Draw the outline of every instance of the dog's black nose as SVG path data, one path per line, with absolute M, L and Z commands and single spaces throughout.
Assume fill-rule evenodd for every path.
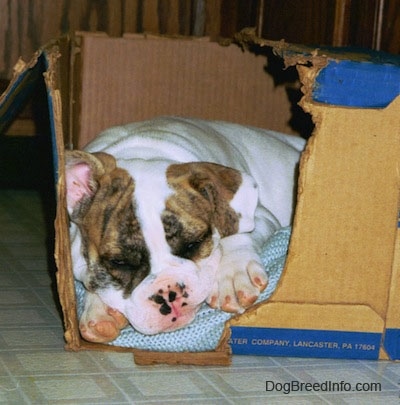
M 167 315 L 171 313 L 172 311 L 171 307 L 165 302 L 161 305 L 160 309 L 160 313 L 163 315 Z
M 175 301 L 177 294 L 176 292 L 172 291 L 170 291 L 168 295 L 169 302 L 171 302 Z

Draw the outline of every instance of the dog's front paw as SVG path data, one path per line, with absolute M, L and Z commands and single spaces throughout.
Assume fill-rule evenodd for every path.
M 266 287 L 268 283 L 268 277 L 260 261 L 259 257 L 251 245 L 239 243 L 234 243 L 241 239 L 229 237 L 228 243 L 223 244 L 223 256 L 218 269 L 214 286 L 206 302 L 213 308 L 218 308 L 227 312 L 240 313 L 253 304 L 257 299 L 259 295 Z
M 104 304 L 96 294 L 87 293 L 84 310 L 79 322 L 79 329 L 82 337 L 87 341 L 99 343 L 106 343 L 115 340 L 119 335 L 121 330 L 128 325 L 128 321 L 124 315 L 118 311 Z

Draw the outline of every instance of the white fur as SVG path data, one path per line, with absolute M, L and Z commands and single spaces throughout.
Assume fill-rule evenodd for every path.
M 176 274 L 187 274 L 182 278 L 197 279 L 198 288 L 209 289 L 207 296 L 201 296 L 201 300 L 213 301 L 216 295 L 220 301 L 213 305 L 237 312 L 244 310 L 235 298 L 228 306 L 224 300 L 228 296 L 234 296 L 238 290 L 249 296 L 257 295 L 260 287 L 254 284 L 254 279 L 264 277 L 258 254 L 260 246 L 277 228 L 289 225 L 292 217 L 293 192 L 295 179 L 294 172 L 305 142 L 300 138 L 288 136 L 271 131 L 250 128 L 228 123 L 169 117 L 163 117 L 152 120 L 109 129 L 101 134 L 85 149 L 90 152 L 101 151 L 113 155 L 117 160 L 117 164 L 128 171 L 134 179 L 137 214 L 151 258 L 151 277 L 137 287 L 131 297 L 124 299 L 122 294 L 109 289 L 98 293 L 106 304 L 121 311 L 136 328 L 146 333 L 157 333 L 161 328 L 149 327 L 147 317 L 140 311 L 149 303 L 140 301 L 151 292 L 150 281 L 176 270 Z M 218 235 L 214 234 L 214 250 L 208 261 L 198 264 L 172 255 L 165 238 L 161 217 L 165 201 L 172 192 L 166 181 L 165 173 L 168 166 L 174 163 L 196 162 L 213 162 L 242 171 L 242 184 L 231 202 L 231 207 L 240 214 L 239 235 L 230 236 L 221 240 Z M 73 230 L 71 235 L 75 277 L 85 282 L 85 267 L 83 259 L 79 254 L 80 236 Z M 160 330 L 170 330 L 164 325 Z M 197 305 L 197 298 L 192 301 Z

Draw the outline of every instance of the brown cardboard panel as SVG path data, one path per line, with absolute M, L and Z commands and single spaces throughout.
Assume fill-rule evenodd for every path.
M 296 329 L 344 331 L 373 332 L 382 333 L 384 329 L 384 321 L 370 308 L 364 305 L 352 305 L 330 304 L 321 305 L 314 303 L 308 304 L 278 302 L 269 302 L 241 316 L 229 321 L 229 326 L 246 326 L 276 328 L 285 328 Z
M 393 264 L 393 268 L 390 287 L 388 295 L 388 307 L 386 319 L 386 328 L 393 328 L 400 329 L 400 318 L 399 314 L 400 302 L 400 293 L 399 295 L 400 287 L 400 229 L 398 229 L 397 234 L 395 246 L 395 250 Z
M 192 353 L 188 352 L 183 354 L 179 353 L 152 352 L 143 350 L 136 350 L 134 353 L 134 360 L 136 364 L 145 366 L 146 365 L 164 364 L 177 365 L 191 365 L 202 366 L 211 364 L 215 366 L 227 366 L 231 365 L 231 357 L 229 352 L 218 351 L 210 352 L 204 352 Z
M 223 47 L 218 44 L 203 40 L 144 38 L 109 38 L 98 36 L 84 35 L 82 43 L 82 75 L 80 121 L 80 126 L 77 130 L 80 148 L 106 127 L 146 119 L 160 115 L 177 115 L 224 120 L 278 130 L 290 133 L 293 132 L 287 124 L 290 118 L 290 107 L 284 87 L 275 88 L 271 77 L 266 74 L 264 70 L 266 59 L 249 53 L 244 53 L 236 46 Z
M 399 120 L 400 97 L 387 108 L 383 110 L 342 108 L 318 105 L 309 106 L 317 122 L 317 129 L 302 159 L 299 196 L 289 254 L 285 272 L 273 300 L 289 302 L 367 304 L 384 319 L 387 307 L 387 295 L 391 280 L 393 255 L 396 236 L 399 182 L 398 161 L 400 155 Z

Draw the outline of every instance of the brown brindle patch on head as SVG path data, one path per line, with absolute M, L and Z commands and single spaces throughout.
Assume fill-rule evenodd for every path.
M 163 222 L 167 240 L 174 254 L 195 259 L 208 256 L 212 248 L 212 228 L 216 227 L 222 237 L 238 232 L 239 217 L 229 204 L 232 200 L 242 181 L 241 173 L 236 170 L 212 163 L 196 163 L 172 164 L 167 171 L 167 183 L 177 192 L 166 200 L 166 209 L 163 215 Z M 186 248 L 188 254 L 183 254 Z
M 116 167 L 114 158 L 107 154 L 95 155 L 104 164 L 104 173 L 96 179 L 96 192 L 85 201 L 85 209 L 81 211 L 81 215 L 76 220 L 82 234 L 83 246 L 83 253 L 88 263 L 91 280 L 87 288 L 94 290 L 105 287 L 111 284 L 124 291 L 124 295 L 128 295 L 150 272 L 149 255 L 138 220 L 136 217 L 133 196 L 135 186 L 133 180 L 126 170 Z
M 96 152 L 92 154 L 92 155 L 96 157 L 101 163 L 103 167 L 103 169 L 105 173 L 109 173 L 116 169 L 116 162 L 115 158 L 111 155 L 103 152 Z
M 189 216 L 184 206 L 180 205 L 176 198 L 173 196 L 167 200 L 166 209 L 162 215 L 162 220 L 164 228 L 166 240 L 170 247 L 173 254 L 177 256 L 182 257 L 196 261 L 206 257 L 210 255 L 213 249 L 212 234 L 212 230 L 210 224 L 200 218 L 195 219 Z

